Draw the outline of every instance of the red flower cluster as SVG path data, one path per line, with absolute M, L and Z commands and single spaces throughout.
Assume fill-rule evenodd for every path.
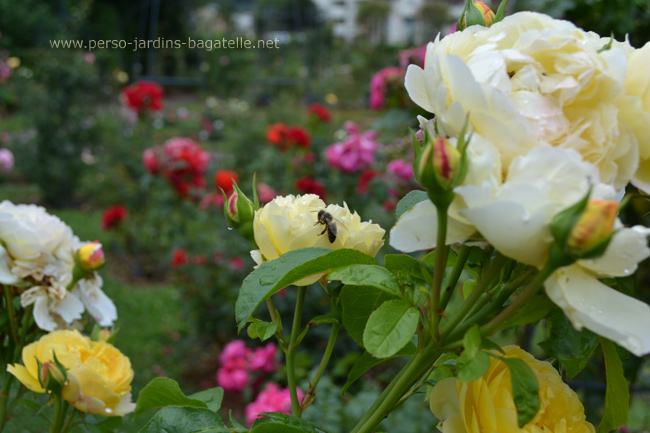
M 115 205 L 110 207 L 103 213 L 102 218 L 102 226 L 105 231 L 117 228 L 125 221 L 128 215 L 128 210 L 123 206 L 119 205 Z
M 312 116 L 318 119 L 323 122 L 331 122 L 331 114 L 329 110 L 324 106 L 320 104 L 316 103 L 312 103 L 307 109 L 308 115 Z
M 233 171 L 229 170 L 216 170 L 214 177 L 214 183 L 216 188 L 224 191 L 227 197 L 230 195 L 233 189 L 233 182 L 239 183 L 239 179 L 237 174 Z
M 267 129 L 267 138 L 268 142 L 277 147 L 283 152 L 294 146 L 299 148 L 308 149 L 311 144 L 311 138 L 308 132 L 303 128 L 299 126 L 288 126 L 282 123 L 269 125 Z
M 169 181 L 180 197 L 186 197 L 192 188 L 206 188 L 204 176 L 210 158 L 208 153 L 203 150 L 200 145 L 187 138 L 172 138 L 162 146 L 155 146 L 144 151 L 143 156 L 143 163 L 146 169 L 154 175 L 161 175 Z
M 315 194 L 319 196 L 322 200 L 326 202 L 326 190 L 324 185 L 316 180 L 309 176 L 304 176 L 296 181 L 295 186 L 299 191 L 305 194 Z
M 164 91 L 162 87 L 155 82 L 145 81 L 139 81 L 123 89 L 121 93 L 121 98 L 124 105 L 136 111 L 141 112 L 148 110 L 153 111 L 161 110 L 163 107 L 162 99 L 164 95 Z
M 361 174 L 358 179 L 357 190 L 358 194 L 362 195 L 367 193 L 370 181 L 373 179 L 382 175 L 382 172 L 375 170 L 369 169 L 365 169 Z

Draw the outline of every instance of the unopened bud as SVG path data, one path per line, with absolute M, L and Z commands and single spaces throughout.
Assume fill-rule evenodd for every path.
M 104 264 L 104 255 L 101 244 L 97 241 L 87 243 L 78 250 L 77 255 L 77 260 L 78 264 L 84 271 L 91 272 L 101 268 Z
M 618 210 L 618 203 L 615 201 L 611 201 L 592 199 L 587 204 L 582 214 L 572 229 L 568 241 L 568 246 L 572 251 L 579 252 L 588 252 L 594 249 L 611 237 Z
M 42 387 L 48 391 L 57 394 L 61 392 L 67 380 L 67 373 L 65 367 L 55 360 L 56 361 L 50 361 L 40 364 L 39 377 L 39 381 Z
M 230 226 L 234 228 L 238 228 L 246 223 L 253 221 L 255 212 L 255 206 L 251 200 L 241 191 L 236 183 L 233 183 L 233 188 L 234 190 L 229 197 L 224 196 L 226 203 L 224 210 L 225 216 Z
M 460 31 L 472 25 L 479 25 L 489 27 L 495 20 L 496 15 L 483 1 L 475 0 L 467 0 L 467 3 L 459 21 L 457 25 Z
M 452 187 L 453 182 L 461 160 L 461 154 L 455 147 L 451 145 L 446 137 L 439 137 L 434 140 L 427 136 L 424 147 L 421 152 L 417 161 L 416 170 L 416 179 L 429 191 L 449 191 Z

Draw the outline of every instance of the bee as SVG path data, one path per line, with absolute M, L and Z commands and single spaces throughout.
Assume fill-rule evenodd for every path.
M 319 210 L 316 223 L 314 225 L 322 224 L 326 226 L 319 235 L 320 236 L 324 235 L 327 231 L 329 243 L 334 243 L 337 237 L 337 225 L 333 220 L 333 216 L 325 210 Z

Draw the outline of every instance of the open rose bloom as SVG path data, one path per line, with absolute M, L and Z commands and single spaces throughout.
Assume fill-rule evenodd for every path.
M 591 200 L 620 201 L 624 188 L 630 183 L 646 193 L 650 192 L 650 99 L 648 69 L 650 62 L 650 45 L 636 50 L 626 42 L 616 42 L 582 30 L 571 23 L 536 13 L 520 12 L 488 27 L 472 26 L 428 44 L 424 68 L 410 64 L 404 82 L 412 100 L 423 109 L 435 115 L 435 121 L 420 117 L 421 127 L 432 136 L 447 136 L 452 146 L 457 146 L 463 126 L 467 121 L 467 138 L 471 135 L 467 151 L 468 171 L 462 183 L 454 188 L 455 197 L 448 211 L 447 245 L 459 242 L 487 242 L 508 258 L 542 269 L 547 264 L 554 239 L 550 226 L 555 217 L 590 193 Z M 647 240 L 650 229 L 640 226 L 625 228 L 616 218 L 611 242 L 601 257 L 580 260 L 556 270 L 545 282 L 545 289 L 550 299 L 562 309 L 577 329 L 586 328 L 613 341 L 639 356 L 650 353 L 650 306 L 603 284 L 602 278 L 629 276 L 636 271 L 638 263 L 650 256 Z M 426 199 L 403 214 L 391 232 L 391 245 L 399 250 L 409 252 L 436 247 L 437 225 L 436 207 Z

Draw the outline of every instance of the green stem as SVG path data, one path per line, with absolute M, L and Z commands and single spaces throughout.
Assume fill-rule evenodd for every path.
M 50 433 L 61 433 L 65 431 L 62 429 L 68 405 L 61 397 L 60 395 L 54 395 L 55 403 L 55 417 L 53 421 L 51 426 Z
M 7 306 L 7 310 L 8 314 L 11 333 L 16 345 L 19 346 L 19 341 L 18 334 L 13 305 L 13 301 L 10 287 L 3 286 L 3 290 L 5 295 L 5 299 Z
M 282 322 L 278 315 L 277 310 L 275 307 L 272 297 L 269 297 L 266 301 L 271 320 L 276 326 L 276 332 L 275 334 L 279 344 L 283 351 L 286 351 L 286 344 L 284 338 L 283 330 L 282 326 Z
M 73 408 L 68 417 L 63 425 L 61 432 L 67 432 L 70 427 L 72 421 L 76 415 L 78 411 Z
M 333 323 L 329 339 L 322 359 L 318 369 L 313 379 L 310 384 L 309 392 L 301 409 L 303 411 L 307 408 L 315 396 L 315 391 L 323 375 L 331 357 L 341 325 L 340 323 Z
M 3 386 L 2 390 L 0 394 L 0 432 L 3 430 L 5 423 L 7 415 L 6 410 L 13 377 L 10 373 L 5 373 L 5 382 Z
M 396 379 L 393 386 L 379 405 L 365 421 L 359 423 L 351 433 L 371 433 L 382 421 L 389 413 L 401 398 L 428 369 L 431 363 L 435 361 L 434 357 L 438 352 L 436 343 L 433 343 L 415 356 L 410 364 L 403 370 L 403 374 Z
M 445 283 L 445 288 L 442 294 L 439 309 L 443 311 L 445 310 L 461 275 L 464 269 L 465 264 L 470 254 L 471 248 L 464 243 L 459 251 L 456 262 L 448 279 Z
M 497 255 L 470 295 L 463 304 L 460 309 L 447 324 L 442 332 L 441 341 L 444 342 L 453 330 L 462 322 L 465 317 L 472 309 L 483 293 L 487 290 L 491 283 L 498 275 L 502 266 L 509 260 L 500 254 Z
M 366 412 L 362 418 L 358 421 L 357 426 L 350 433 L 357 433 L 359 428 L 373 415 L 378 408 L 392 391 L 396 384 L 405 373 L 408 368 L 414 361 L 416 357 L 412 357 L 393 379 L 371 406 Z
M 297 347 L 296 340 L 300 332 L 300 327 L 307 286 L 299 286 L 294 315 L 292 328 L 289 345 L 286 357 L 287 369 L 287 376 L 291 400 L 292 415 L 299 417 L 301 416 L 300 405 L 297 393 L 297 384 L 295 374 L 295 354 Z
M 446 245 L 448 214 L 448 206 L 446 207 L 437 207 L 438 228 L 436 250 L 435 262 L 433 279 L 430 296 L 430 330 L 433 340 L 437 341 L 439 337 L 439 321 L 440 317 L 439 312 L 442 283 L 446 267 L 448 249 Z
M 480 329 L 483 335 L 490 335 L 499 330 L 501 324 L 515 315 L 518 310 L 536 294 L 543 284 L 546 279 L 557 269 L 557 266 L 549 260 L 545 266 L 536 276 L 529 286 L 528 285 L 520 295 L 516 298 L 498 315 L 484 326 Z

